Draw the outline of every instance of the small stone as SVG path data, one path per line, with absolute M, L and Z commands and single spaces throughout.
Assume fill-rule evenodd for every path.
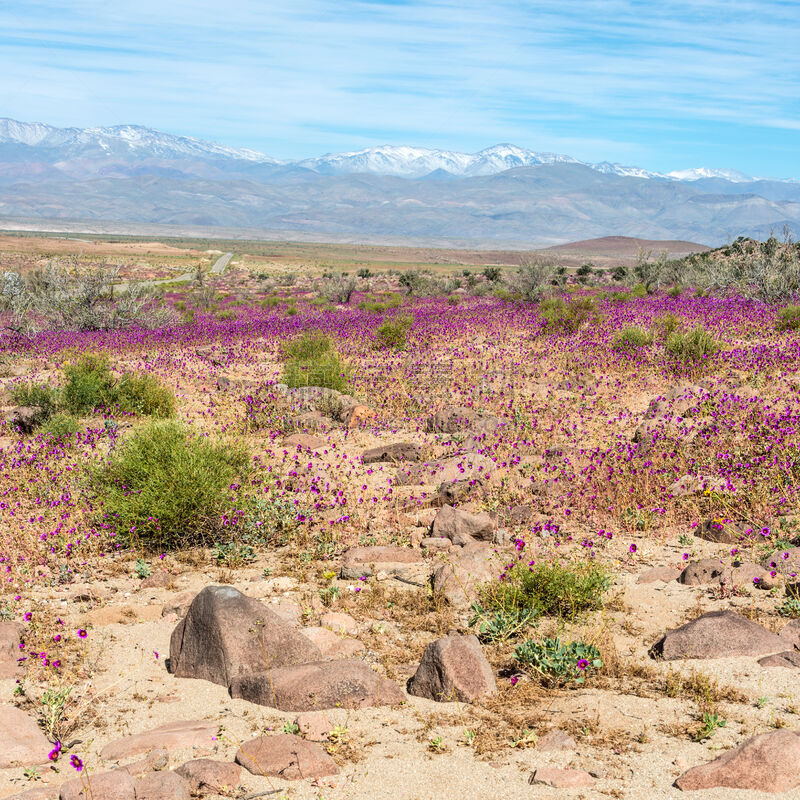
M 301 433 L 294 433 L 284 439 L 284 445 L 289 448 L 299 448 L 302 450 L 320 450 L 325 446 L 325 442 L 320 438 L 309 434 Z
M 168 588 L 174 581 L 176 577 L 165 571 L 161 570 L 154 573 L 142 581 L 140 585 L 141 589 Z
M 121 768 L 134 777 L 140 776 L 146 773 L 163 770 L 168 766 L 169 760 L 168 751 L 164 748 L 157 748 L 148 753 L 146 757 Z
M 8 678 L 15 677 L 19 669 L 20 645 L 24 628 L 21 623 L 13 621 L 0 621 L 0 678 Z
M 406 461 L 417 461 L 421 460 L 421 453 L 419 447 L 414 444 L 403 442 L 374 447 L 364 451 L 361 461 L 365 464 Z
M 542 751 L 573 751 L 577 749 L 577 745 L 574 739 L 563 730 L 554 729 L 539 737 L 536 743 L 536 749 Z
M 545 785 L 554 788 L 589 788 L 594 786 L 595 780 L 588 772 L 580 770 L 565 769 L 561 769 L 553 767 L 542 767 L 535 770 L 531 776 L 529 783 Z
M 136 800 L 191 800 L 190 784 L 186 779 L 176 772 L 165 771 L 148 774 L 136 779 L 134 787 Z
M 243 744 L 236 754 L 236 762 L 255 775 L 280 777 L 287 780 L 312 779 L 338 774 L 338 767 L 331 757 L 318 745 L 291 734 L 282 734 L 271 736 L 261 736 Z
M 681 574 L 680 569 L 664 566 L 652 568 L 640 574 L 637 580 L 637 584 L 646 584 L 656 582 L 669 582 L 677 580 Z
M 184 778 L 188 783 L 192 792 L 208 791 L 212 793 L 229 795 L 238 787 L 241 775 L 241 767 L 237 764 L 229 762 L 222 762 L 205 758 L 190 761 L 177 768 L 175 772 Z
M 59 796 L 59 800 L 96 800 L 100 798 L 104 800 L 136 800 L 135 781 L 125 770 L 114 770 L 108 772 L 88 774 L 84 777 L 74 778 L 61 785 Z
M 35 720 L 17 707 L 3 703 L 0 707 L 0 768 L 6 768 L 16 766 L 23 767 L 39 765 L 48 763 L 48 754 L 52 748 L 52 744 L 48 741 L 37 725 Z
M 322 626 L 328 629 L 338 633 L 356 636 L 359 634 L 359 627 L 357 622 L 348 614 L 337 612 L 328 612 L 323 614 L 320 620 Z

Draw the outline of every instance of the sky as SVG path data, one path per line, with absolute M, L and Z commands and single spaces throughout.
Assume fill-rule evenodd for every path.
M 735 168 L 752 175 L 800 178 L 800 0 L 562 0 L 558 2 L 496 2 L 492 0 L 223 0 L 13 0 L 0 0 L 0 116 L 61 126 L 89 127 L 131 123 L 260 151 L 279 159 L 293 159 L 384 144 L 406 144 L 472 152 L 500 142 L 565 154 L 590 162 L 607 160 L 662 171 L 701 166 Z

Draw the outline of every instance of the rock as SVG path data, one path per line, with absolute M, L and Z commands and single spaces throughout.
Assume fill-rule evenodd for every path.
M 473 635 L 463 636 L 452 634 L 430 643 L 424 652 L 418 669 L 407 685 L 409 694 L 443 702 L 457 701 L 471 703 L 483 697 L 495 694 L 497 689 L 493 672 L 481 649 L 478 639 Z
M 172 614 L 179 616 L 184 616 L 187 612 L 189 607 L 194 599 L 198 594 L 191 590 L 187 590 L 176 595 L 169 600 L 162 609 L 162 617 Z
M 305 711 L 339 707 L 357 708 L 399 704 L 405 700 L 403 692 L 395 683 L 381 678 L 361 661 L 352 659 L 332 661 L 325 661 L 275 669 L 254 674 L 243 675 L 235 678 L 230 687 L 231 696 L 286 711 Z
M 38 406 L 21 406 L 14 409 L 10 420 L 11 424 L 17 428 L 19 432 L 25 435 L 30 435 L 43 420 L 43 409 Z
M 124 737 L 109 743 L 99 753 L 105 761 L 117 761 L 158 749 L 164 749 L 168 751 L 198 747 L 210 747 L 218 733 L 218 724 L 206 721 L 173 721 L 152 730 Z
M 362 577 L 370 577 L 380 570 L 392 573 L 405 569 L 409 564 L 422 563 L 423 559 L 422 555 L 418 550 L 400 546 L 386 545 L 369 547 L 354 547 L 349 549 L 344 553 L 340 570 L 340 578 L 350 580 L 356 580 Z
M 564 730 L 553 729 L 537 739 L 536 745 L 536 749 L 540 751 L 574 751 L 578 748 L 575 740 L 568 734 Z
M 303 450 L 316 450 L 321 449 L 325 446 L 325 442 L 318 437 L 303 433 L 297 433 L 287 436 L 284 440 L 284 445 L 290 448 L 299 448 Z
M 21 623 L 13 621 L 0 621 L 0 678 L 8 678 L 15 677 L 19 668 L 19 659 L 21 655 L 20 644 L 24 628 Z
M 740 656 L 761 656 L 785 651 L 786 641 L 758 624 L 729 610 L 707 612 L 696 619 L 668 632 L 651 648 L 651 654 L 666 660 L 716 658 Z
M 469 608 L 474 600 L 477 586 L 492 579 L 499 571 L 499 566 L 493 562 L 493 552 L 491 548 L 480 543 L 467 546 L 449 558 L 447 562 L 436 569 L 432 577 L 433 592 L 442 594 L 449 603 L 460 608 Z
M 295 724 L 298 726 L 299 732 L 305 739 L 318 742 L 327 741 L 332 726 L 324 713 L 317 711 L 301 712 L 295 720 Z
M 800 651 L 800 619 L 793 619 L 779 631 L 779 636 L 784 639 L 796 649 Z
M 494 461 L 483 455 L 475 452 L 461 454 L 437 461 L 417 464 L 412 466 L 403 466 L 398 469 L 395 481 L 397 486 L 410 485 L 447 485 L 460 481 L 466 481 L 485 480 L 495 469 Z
M 590 788 L 594 786 L 595 780 L 589 773 L 582 770 L 563 769 L 552 767 L 540 767 L 535 770 L 531 776 L 528 783 L 545 785 L 554 788 Z
M 362 456 L 362 463 L 367 464 L 389 462 L 411 461 L 415 462 L 421 460 L 421 452 L 419 447 L 415 444 L 403 442 L 378 446 L 365 450 Z
M 478 414 L 472 409 L 459 406 L 447 406 L 427 419 L 426 424 L 426 431 L 430 432 L 453 433 L 467 430 L 475 423 L 478 418 Z
M 713 557 L 690 563 L 678 577 L 678 581 L 686 585 L 700 585 L 712 583 L 745 586 L 755 586 L 759 588 L 769 589 L 775 585 L 775 581 L 769 572 L 758 565 L 748 562 L 733 562 L 731 565 Z
M 667 494 L 673 497 L 685 497 L 697 494 L 706 494 L 714 492 L 721 493 L 728 491 L 728 482 L 724 479 L 713 476 L 701 475 L 687 475 L 671 484 L 667 489 Z
M 56 786 L 40 786 L 21 793 L 9 796 L 4 800 L 58 800 L 59 796 L 59 788 Z
M 760 666 L 767 667 L 800 668 L 800 653 L 796 650 L 788 650 L 783 652 L 761 658 L 758 662 Z
M 241 773 L 241 767 L 236 763 L 218 761 L 211 759 L 203 758 L 186 762 L 174 771 L 187 781 L 192 792 L 196 793 L 203 792 L 231 795 L 239 785 Z
M 681 574 L 680 569 L 663 566 L 649 569 L 640 574 L 637 580 L 637 584 L 645 584 L 659 581 L 667 583 L 678 579 Z
M 690 416 L 696 413 L 698 406 L 709 397 L 708 392 L 702 387 L 698 385 L 678 385 L 664 395 L 653 399 L 649 404 L 646 414 L 648 418 L 673 417 L 681 417 Z
M 355 636 L 359 635 L 359 627 L 357 622 L 350 615 L 339 612 L 328 612 L 323 614 L 320 620 L 321 626 L 337 633 Z
M 150 772 L 159 771 L 166 768 L 169 763 L 169 755 L 166 748 L 158 748 L 149 752 L 144 758 L 128 764 L 121 768 L 133 777 L 137 777 Z
M 114 770 L 107 772 L 92 774 L 87 774 L 83 777 L 73 778 L 60 786 L 59 800 L 110 800 L 136 800 L 135 783 L 133 778 L 123 770 Z M 88 785 L 89 791 L 85 791 Z
M 450 549 L 452 545 L 451 541 L 449 539 L 436 537 L 425 537 L 420 541 L 420 545 L 423 549 L 436 552 L 441 551 L 446 551 Z
M 366 406 L 362 405 L 356 405 L 349 413 L 346 419 L 346 424 L 347 428 L 352 429 L 364 426 L 375 419 L 375 411 Z
M 465 501 L 474 496 L 479 496 L 483 491 L 483 481 L 479 479 L 473 479 L 471 480 L 458 480 L 441 484 L 437 490 L 437 502 L 439 506 L 452 505 Z
M 440 509 L 432 524 L 432 536 L 449 539 L 454 545 L 464 546 L 477 540 L 492 541 L 496 525 L 495 520 L 487 513 L 472 514 L 466 511 L 449 506 L 445 506 Z
M 134 786 L 136 800 L 191 800 L 190 782 L 176 772 L 165 771 L 150 773 L 137 779 Z
M 171 586 L 176 577 L 163 570 L 159 570 L 143 580 L 140 584 L 140 589 L 166 588 Z
M 309 627 L 302 629 L 302 634 L 308 638 L 319 650 L 323 660 L 331 660 L 352 658 L 364 651 L 364 644 L 358 640 L 344 638 L 330 629 L 319 627 Z
M 719 787 L 776 793 L 788 791 L 800 785 L 800 736 L 787 730 L 777 730 L 752 737 L 708 763 L 691 768 L 675 781 L 675 785 L 683 791 L 710 789 Z
M 0 709 L 0 769 L 15 766 L 25 767 L 45 764 L 48 763 L 48 755 L 53 745 L 46 739 L 33 718 L 13 705 L 1 704 Z
M 236 754 L 236 762 L 255 775 L 272 776 L 279 777 L 287 780 L 312 779 L 338 774 L 338 767 L 331 757 L 318 745 L 291 734 L 281 734 L 272 736 L 261 736 L 243 744 Z
M 170 658 L 169 671 L 179 677 L 200 678 L 226 686 L 238 675 L 261 671 L 267 666 L 278 667 L 318 660 L 321 654 L 318 649 L 291 624 L 257 600 L 247 597 L 233 587 L 209 586 L 202 590 L 192 602 L 186 616 L 173 631 L 170 643 Z
M 269 609 L 287 621 L 293 624 L 299 624 L 303 615 L 303 611 L 300 605 L 294 601 L 285 598 L 281 598 L 276 602 L 269 602 Z
M 694 531 L 694 535 L 702 539 L 716 543 L 734 544 L 744 540 L 753 534 L 753 527 L 744 523 L 721 518 L 710 518 L 704 520 Z

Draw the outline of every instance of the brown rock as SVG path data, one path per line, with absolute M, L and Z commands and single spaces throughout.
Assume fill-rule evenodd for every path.
M 451 541 L 447 539 L 435 537 L 426 537 L 420 540 L 420 545 L 423 549 L 431 551 L 446 551 L 450 549 L 452 545 Z
M 704 540 L 716 543 L 734 544 L 745 540 L 753 534 L 754 530 L 752 526 L 742 522 L 737 522 L 722 518 L 710 518 L 705 520 L 694 530 L 694 535 Z
M 0 762 L 0 768 L 34 766 L 48 763 L 48 754 L 52 748 L 51 743 L 46 739 L 33 718 L 29 717 L 25 712 L 12 705 L 2 704 L 0 708 Z
M 457 480 L 441 484 L 437 489 L 436 501 L 439 506 L 450 505 L 454 505 L 461 502 L 478 497 L 485 493 L 483 487 L 483 481 L 477 478 L 469 480 Z
M 664 582 L 670 582 L 678 579 L 681 574 L 680 569 L 663 566 L 651 568 L 640 574 L 637 580 L 637 584 L 645 584 L 659 581 Z
M 12 425 L 18 429 L 20 433 L 27 435 L 32 434 L 36 428 L 43 420 L 43 409 L 38 406 L 19 406 L 12 411 L 12 415 L 10 421 Z
M 346 423 L 348 428 L 352 429 L 365 426 L 375 418 L 375 412 L 367 406 L 361 405 L 356 405 L 350 412 Z
M 724 753 L 709 763 L 691 768 L 676 780 L 675 785 L 683 791 L 708 789 L 721 787 L 775 793 L 788 791 L 800 785 L 800 736 L 786 730 L 778 730 L 750 738 L 737 747 Z
M 478 413 L 472 409 L 459 406 L 448 406 L 428 418 L 426 422 L 426 430 L 430 432 L 453 433 L 467 430 L 475 423 L 478 418 Z
M 793 619 L 779 631 L 779 636 L 784 639 L 796 649 L 800 650 L 800 619 Z
M 117 761 L 158 749 L 170 751 L 195 747 L 207 747 L 212 745 L 219 728 L 218 724 L 206 721 L 174 721 L 152 730 L 129 736 L 110 742 L 101 751 L 100 756 L 107 761 Z
M 206 791 L 218 794 L 231 794 L 239 785 L 241 774 L 241 768 L 238 764 L 203 758 L 190 761 L 177 768 L 175 772 L 187 781 L 192 792 Z
M 493 552 L 491 548 L 478 542 L 468 546 L 450 557 L 448 562 L 437 568 L 432 577 L 432 584 L 434 592 L 442 594 L 449 603 L 457 607 L 469 607 L 474 600 L 476 588 L 479 584 L 490 580 L 500 571 L 493 559 Z
M 432 524 L 432 533 L 433 537 L 448 538 L 454 545 L 463 546 L 469 544 L 477 540 L 492 541 L 496 525 L 494 519 L 486 512 L 475 514 L 446 505 L 440 509 Z
M 19 659 L 21 655 L 20 646 L 24 628 L 21 623 L 13 621 L 0 621 L 0 678 L 7 678 L 14 677 L 19 669 Z
M 403 692 L 395 683 L 381 678 L 361 661 L 350 659 L 310 663 L 240 676 L 231 683 L 230 690 L 232 697 L 287 711 L 305 711 L 339 707 L 357 708 L 399 704 L 405 700 Z
M 535 770 L 531 776 L 529 783 L 534 784 L 540 784 L 556 788 L 589 788 L 594 786 L 595 780 L 589 773 L 581 770 L 563 769 L 552 767 L 540 767 Z
M 768 571 L 758 565 L 751 562 L 739 562 L 727 563 L 715 558 L 707 558 L 687 565 L 677 580 L 686 585 L 700 585 L 713 583 L 720 584 L 746 586 L 753 586 L 758 588 L 769 589 L 775 585 L 775 581 Z
M 135 762 L 126 765 L 122 768 L 132 776 L 137 777 L 150 772 L 159 771 L 166 768 L 169 763 L 169 755 L 166 748 L 160 747 L 149 752 L 146 757 Z
M 151 773 L 136 779 L 134 787 L 136 800 L 191 800 L 190 782 L 176 772 L 165 771 Z
M 557 729 L 553 729 L 537 739 L 536 745 L 536 749 L 542 751 L 573 751 L 577 749 L 577 745 L 574 739 L 564 731 Z
M 302 629 L 302 634 L 308 638 L 319 650 L 323 660 L 330 660 L 352 658 L 364 651 L 364 645 L 360 640 L 344 638 L 330 629 L 319 627 L 309 627 Z
M 338 774 L 338 767 L 331 757 L 319 746 L 289 733 L 279 735 L 259 737 L 243 744 L 236 754 L 236 762 L 255 775 L 272 776 L 279 777 L 287 780 L 312 779 Z
M 284 439 L 284 445 L 290 448 L 299 448 L 305 450 L 316 450 L 321 449 L 325 446 L 325 442 L 321 438 L 311 435 L 303 433 L 294 433 Z
M 172 614 L 180 617 L 185 616 L 192 602 L 198 593 L 191 590 L 187 590 L 177 594 L 168 601 L 162 609 L 162 617 Z
M 141 589 L 167 588 L 174 582 L 175 576 L 163 570 L 159 570 L 143 580 L 140 585 Z
M 395 480 L 396 485 L 427 485 L 432 484 L 437 486 L 446 485 L 460 481 L 468 481 L 483 480 L 495 470 L 495 464 L 490 458 L 478 453 L 464 453 L 443 460 L 398 468 Z
M 339 612 L 326 612 L 320 619 L 320 624 L 324 627 L 336 633 L 345 634 L 355 636 L 359 635 L 359 627 L 357 622 L 350 615 Z
M 348 580 L 356 580 L 362 577 L 372 577 L 378 570 L 393 573 L 406 568 L 409 564 L 422 563 L 423 557 L 419 551 L 408 547 L 387 545 L 368 547 L 354 547 L 349 549 L 344 553 L 340 570 L 340 578 Z
M 332 726 L 327 717 L 323 712 L 317 711 L 301 712 L 295 720 L 295 724 L 298 726 L 299 732 L 305 739 L 318 742 L 327 741 Z
M 58 800 L 59 796 L 59 787 L 55 786 L 40 786 L 6 798 L 4 800 Z
M 427 646 L 415 675 L 408 682 L 408 692 L 413 695 L 444 702 L 458 701 L 472 703 L 482 697 L 495 694 L 497 689 L 493 672 L 481 649 L 478 639 L 474 635 L 462 636 L 454 634 L 436 640 Z
M 100 798 L 104 800 L 136 800 L 136 796 L 134 779 L 125 770 L 114 770 L 108 772 L 89 774 L 82 778 L 73 778 L 60 786 L 59 800 L 96 800 Z M 88 784 L 89 792 L 85 790 Z
M 296 627 L 270 610 L 267 606 L 254 599 L 247 597 L 233 587 L 209 586 L 200 592 L 190 606 L 186 616 L 173 631 L 170 644 L 170 671 L 178 677 L 199 678 L 227 686 L 235 676 L 262 670 L 267 666 L 280 667 L 320 659 L 320 651 Z
M 651 654 L 666 660 L 716 658 L 740 656 L 762 656 L 785 650 L 786 641 L 758 624 L 729 610 L 707 612 L 694 620 L 666 633 L 664 637 L 652 647 Z
M 362 456 L 362 463 L 367 464 L 389 462 L 412 461 L 421 461 L 421 453 L 419 447 L 415 444 L 403 442 L 381 445 L 365 450 Z
M 772 571 L 776 571 L 790 579 L 796 579 L 800 573 L 800 547 L 790 547 L 785 549 L 777 550 L 772 553 L 762 562 L 762 566 L 766 569 Z
M 760 666 L 767 667 L 800 668 L 800 653 L 796 650 L 790 650 L 761 658 L 758 662 Z

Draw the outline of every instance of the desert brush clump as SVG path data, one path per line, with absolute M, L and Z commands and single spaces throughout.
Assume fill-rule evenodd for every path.
M 639 326 L 626 326 L 613 336 L 612 343 L 612 348 L 617 351 L 630 351 L 649 346 L 652 340 L 648 332 Z
M 789 305 L 778 310 L 775 327 L 777 331 L 781 332 L 789 330 L 800 330 L 800 305 Z
M 242 444 L 230 441 L 213 440 L 192 432 L 178 421 L 160 420 L 143 424 L 117 445 L 107 460 L 91 467 L 89 488 L 99 506 L 99 518 L 114 529 L 120 541 L 129 543 L 142 551 L 169 550 L 212 543 L 215 532 L 222 527 L 223 515 L 233 507 L 232 486 L 240 484 L 249 471 L 249 454 Z
M 542 682 L 545 686 L 553 688 L 570 684 L 579 685 L 584 683 L 587 675 L 603 666 L 600 652 L 596 646 L 579 641 L 564 643 L 558 638 L 548 638 L 538 641 L 530 639 L 517 646 L 514 652 L 514 659 L 525 672 Z
M 713 355 L 719 351 L 720 345 L 716 338 L 701 324 L 686 332 L 674 331 L 667 336 L 664 347 L 667 353 L 682 361 L 700 361 Z
M 386 321 L 380 325 L 376 331 L 376 346 L 380 349 L 389 349 L 402 350 L 406 348 L 407 344 L 407 335 L 412 326 L 413 320 L 410 316 L 403 316 L 398 318 Z
M 573 296 L 567 301 L 560 297 L 544 299 L 539 305 L 538 312 L 544 323 L 544 330 L 547 332 L 569 334 L 577 331 L 586 323 L 597 320 L 599 315 L 595 298 L 591 296 Z
M 309 386 L 328 388 L 343 392 L 347 389 L 350 378 L 350 371 L 333 348 L 330 338 L 320 333 L 307 333 L 286 343 L 280 352 L 284 362 L 282 380 L 290 388 Z

